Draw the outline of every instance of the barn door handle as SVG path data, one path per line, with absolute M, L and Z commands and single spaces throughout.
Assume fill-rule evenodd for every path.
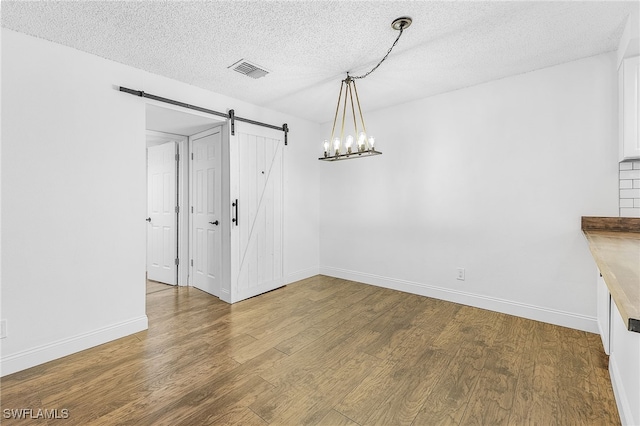
M 234 217 L 232 218 L 232 222 L 237 226 L 239 225 L 238 214 L 238 200 L 236 199 L 232 204 L 232 205 L 234 208 Z
M 151 222 L 151 218 L 149 217 L 146 219 L 144 219 L 148 222 Z
M 217 220 L 213 222 L 209 222 L 209 224 L 211 224 L 217 226 L 219 225 L 219 221 Z

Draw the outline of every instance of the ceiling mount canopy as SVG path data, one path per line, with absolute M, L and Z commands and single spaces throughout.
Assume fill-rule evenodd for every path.
M 323 142 L 324 155 L 318 160 L 329 161 L 345 160 L 383 154 L 375 149 L 375 138 L 367 133 L 356 86 L 355 80 L 365 78 L 377 69 L 387 58 L 400 39 L 404 30 L 412 24 L 412 19 L 408 17 L 399 17 L 392 22 L 391 27 L 399 32 L 397 37 L 383 58 L 370 70 L 364 74 L 352 77 L 347 71 L 347 76 L 341 83 L 330 139 Z M 348 104 L 353 120 L 353 129 L 357 140 L 349 133 L 344 139 L 347 110 Z M 340 109 L 342 110 L 340 136 L 335 136 L 336 125 Z M 356 147 L 353 146 L 356 141 Z
M 393 21 L 391 25 L 394 30 L 403 30 L 409 27 L 412 23 L 412 18 L 408 17 L 399 17 Z

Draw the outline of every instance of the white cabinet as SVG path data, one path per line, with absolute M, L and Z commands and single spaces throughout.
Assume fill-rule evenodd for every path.
M 608 355 L 610 354 L 610 315 L 611 297 L 609 291 L 603 278 L 598 270 L 597 285 L 597 314 L 598 326 L 605 353 Z
M 620 161 L 640 158 L 640 109 L 639 105 L 640 99 L 640 56 L 623 59 L 618 71 L 619 117 L 619 151 Z
M 615 397 L 622 424 L 627 425 L 640 425 L 640 333 L 629 331 L 624 323 L 615 303 L 611 303 L 610 334 L 610 347 L 609 370 Z
M 604 349 L 609 358 L 609 371 L 620 418 L 623 425 L 640 425 L 640 333 L 628 330 L 603 278 L 598 271 L 597 284 L 597 316 L 598 326 Z

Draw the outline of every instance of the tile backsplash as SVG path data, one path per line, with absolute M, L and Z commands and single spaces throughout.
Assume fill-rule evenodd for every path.
M 633 161 L 628 161 L 619 163 L 619 217 L 640 217 L 640 159 Z

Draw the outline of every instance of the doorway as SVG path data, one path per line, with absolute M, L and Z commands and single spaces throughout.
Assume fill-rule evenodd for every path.
M 147 224 L 147 275 L 149 279 L 167 284 L 184 286 L 192 284 L 192 258 L 189 245 L 191 240 L 190 217 L 190 176 L 189 163 L 191 147 L 190 137 L 223 125 L 224 121 L 216 120 L 205 114 L 185 112 L 181 109 L 146 103 L 146 138 L 148 158 L 147 180 L 148 196 L 147 200 L 148 210 L 146 218 Z

